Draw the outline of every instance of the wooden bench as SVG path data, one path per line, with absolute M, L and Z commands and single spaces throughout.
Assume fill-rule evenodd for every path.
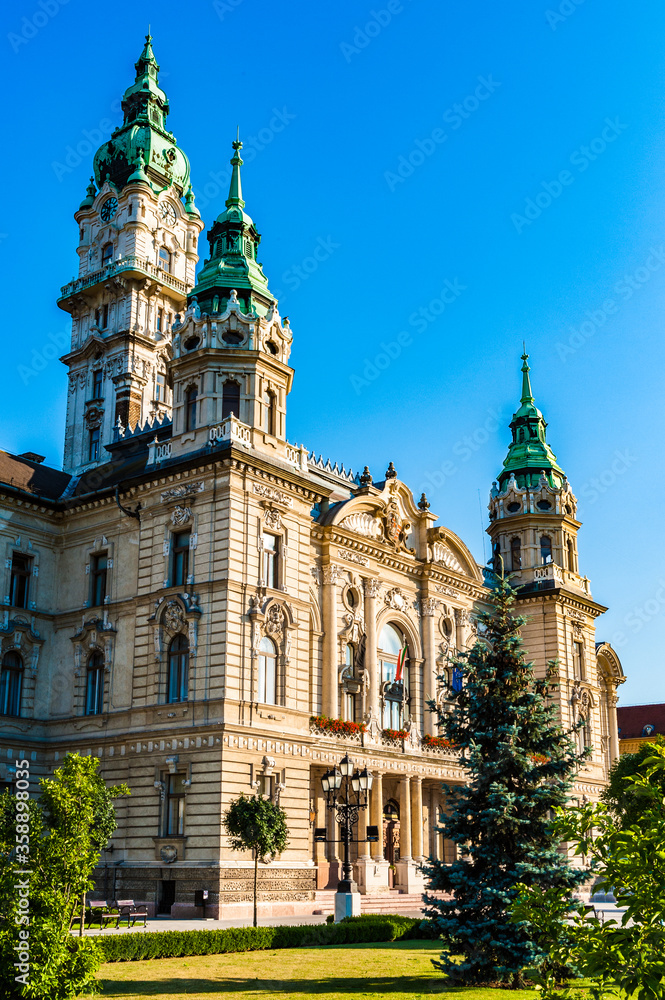
M 87 907 L 88 921 L 88 926 L 92 926 L 95 920 L 99 920 L 100 929 L 115 920 L 115 926 L 119 927 L 119 919 L 120 915 L 117 909 L 111 908 L 106 900 L 90 900 Z
M 133 900 L 117 900 L 116 905 L 118 912 L 118 927 L 120 920 L 126 919 L 128 928 L 135 925 L 139 921 L 143 921 L 143 926 L 147 928 L 147 921 L 148 913 L 146 908 L 137 906 Z

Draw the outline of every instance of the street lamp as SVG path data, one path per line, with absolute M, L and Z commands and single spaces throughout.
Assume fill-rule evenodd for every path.
M 361 770 L 355 769 L 354 763 L 347 754 L 335 767 L 325 772 L 321 780 L 322 789 L 326 797 L 327 808 L 333 812 L 340 829 L 341 839 L 344 845 L 342 876 L 337 889 L 337 893 L 349 893 L 357 891 L 357 887 L 353 880 L 353 871 L 350 858 L 353 828 L 358 822 L 360 811 L 368 807 L 370 790 L 372 786 L 373 777 L 366 767 Z M 378 828 L 367 827 L 367 841 L 378 841 Z M 320 841 L 325 840 L 325 829 L 315 830 L 315 840 Z

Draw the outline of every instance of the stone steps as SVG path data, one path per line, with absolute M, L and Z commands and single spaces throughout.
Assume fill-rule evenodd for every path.
M 361 913 L 412 914 L 423 909 L 422 895 L 415 893 L 402 893 L 397 890 L 388 890 L 386 893 L 361 894 Z M 334 906 L 335 892 L 331 890 L 318 890 L 315 895 L 315 903 L 316 909 L 328 914 L 334 912 Z

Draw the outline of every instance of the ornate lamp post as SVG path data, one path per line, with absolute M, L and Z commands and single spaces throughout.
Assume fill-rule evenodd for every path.
M 363 770 L 354 769 L 354 763 L 347 754 L 335 767 L 325 773 L 321 780 L 323 791 L 326 797 L 327 808 L 333 812 L 340 829 L 341 839 L 344 846 L 342 877 L 338 885 L 337 894 L 345 894 L 357 892 L 357 886 L 353 879 L 353 872 L 350 856 L 350 845 L 353 841 L 353 828 L 358 822 L 360 811 L 368 807 L 370 790 L 372 786 L 373 777 L 364 766 Z M 378 840 L 378 830 L 367 827 L 367 841 Z M 325 840 L 325 829 L 315 831 L 315 840 Z M 338 918 L 338 907 L 336 899 L 336 918 Z

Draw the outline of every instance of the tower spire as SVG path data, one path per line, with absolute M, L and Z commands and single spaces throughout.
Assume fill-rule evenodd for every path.
M 225 203 L 228 208 L 235 206 L 242 208 L 246 205 L 242 197 L 242 192 L 240 168 L 244 162 L 238 153 L 244 144 L 239 140 L 239 127 L 238 127 L 236 140 L 232 144 L 234 154 L 230 161 L 233 169 L 230 184 L 229 195 Z
M 535 401 L 532 392 L 529 373 L 530 369 L 528 362 L 529 355 L 526 352 L 525 342 L 523 345 L 523 350 L 524 352 L 521 357 L 523 364 L 521 370 L 523 374 L 521 404 L 533 404 Z
M 131 177 L 136 181 L 137 155 L 142 151 L 146 177 L 156 190 L 165 190 L 173 185 L 177 190 L 177 196 L 181 197 L 188 188 L 190 177 L 189 161 L 166 124 L 170 109 L 168 99 L 158 82 L 159 67 L 152 46 L 152 38 L 150 31 L 145 37 L 145 43 L 135 66 L 135 81 L 126 90 L 122 99 L 123 123 L 99 149 L 95 155 L 94 168 L 97 185 L 100 189 L 106 178 L 120 191 Z
M 552 486 L 559 487 L 565 478 L 565 474 L 558 464 L 546 438 L 547 423 L 540 410 L 536 407 L 530 380 L 529 356 L 524 345 L 522 357 L 522 386 L 521 403 L 510 424 L 512 439 L 499 480 L 500 488 L 504 489 L 511 476 L 515 476 L 520 488 L 532 488 L 544 474 Z

